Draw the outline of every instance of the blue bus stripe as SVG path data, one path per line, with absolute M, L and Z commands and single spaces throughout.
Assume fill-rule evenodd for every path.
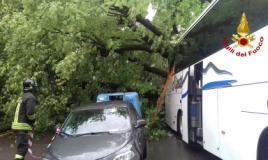
M 216 81 L 210 82 L 204 85 L 203 85 L 202 89 L 205 90 L 215 88 L 224 87 L 228 87 L 232 86 L 232 83 L 238 82 L 235 80 L 223 80 L 221 81 Z
M 188 95 L 188 90 L 184 93 L 183 93 L 181 98 L 183 99 L 184 98 Z
M 229 87 L 232 86 L 232 83 L 236 83 L 238 81 L 234 80 L 221 80 L 223 81 L 218 81 L 208 82 L 207 84 L 203 85 L 202 89 L 205 90 L 215 88 L 225 87 Z M 186 97 L 187 95 L 188 97 L 188 90 L 184 93 L 183 93 L 181 97 L 182 99 Z

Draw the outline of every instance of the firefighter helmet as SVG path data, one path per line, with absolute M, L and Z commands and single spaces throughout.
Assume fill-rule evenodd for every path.
M 34 80 L 28 79 L 24 81 L 23 84 L 23 91 L 36 91 L 37 86 Z

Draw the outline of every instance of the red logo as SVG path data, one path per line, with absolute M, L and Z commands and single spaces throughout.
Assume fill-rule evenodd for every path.
M 225 49 L 229 51 L 231 53 L 237 55 L 235 56 L 245 57 L 250 56 L 255 54 L 260 50 L 262 45 L 263 45 L 264 38 L 262 36 L 259 38 L 258 45 L 254 47 L 251 43 L 252 42 L 256 40 L 255 36 L 252 34 L 250 34 L 250 30 L 248 22 L 245 13 L 243 13 L 239 24 L 237 28 L 237 34 L 233 34 L 232 37 L 232 41 L 236 43 L 234 44 L 236 45 L 230 46 L 228 41 L 228 37 L 225 37 L 224 39 L 224 43 Z

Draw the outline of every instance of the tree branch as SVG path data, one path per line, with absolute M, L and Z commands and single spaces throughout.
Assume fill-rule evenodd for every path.
M 158 36 L 162 36 L 164 34 L 156 27 L 147 19 L 146 19 L 140 15 L 137 15 L 136 17 L 136 21 L 140 23 L 149 30 Z
M 121 22 L 122 20 L 123 19 L 127 19 L 129 15 L 129 8 L 126 6 L 119 7 L 114 5 L 113 4 L 110 8 L 109 6 L 108 16 L 113 16 L 118 17 Z M 158 36 L 162 36 L 163 34 L 159 29 L 152 24 L 149 20 L 144 18 L 143 16 L 139 14 L 139 15 L 136 16 L 136 21 L 143 25 L 146 28 L 152 32 L 156 35 Z M 135 22 L 131 22 L 129 27 L 133 27 L 136 28 Z
M 167 77 L 167 72 L 162 70 L 158 68 L 149 66 L 150 65 L 143 64 L 144 70 L 148 72 L 153 73 L 159 76 L 161 76 L 165 78 Z
M 136 63 L 143 66 L 144 70 L 145 71 L 155 74 L 164 78 L 166 78 L 168 73 L 165 71 L 155 67 L 152 67 L 146 64 L 141 64 L 139 60 L 136 58 L 128 58 L 129 61 L 135 63 Z
M 119 53 L 123 53 L 127 51 L 145 51 L 149 53 L 152 53 L 153 51 L 150 47 L 149 45 L 139 44 L 126 44 L 128 45 L 124 45 L 115 50 L 115 51 Z

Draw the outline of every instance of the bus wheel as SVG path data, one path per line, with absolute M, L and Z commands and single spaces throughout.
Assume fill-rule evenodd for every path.
M 268 154 L 268 128 L 266 129 L 265 129 L 261 135 L 259 140 L 258 149 L 257 160 L 267 160 Z
M 177 135 L 180 140 L 182 137 L 182 112 L 183 111 L 179 110 L 177 116 Z

